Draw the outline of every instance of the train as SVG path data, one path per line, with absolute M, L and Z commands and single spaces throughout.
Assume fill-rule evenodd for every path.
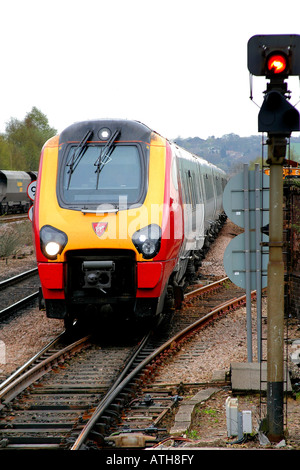
M 20 213 L 27 212 L 32 204 L 32 200 L 28 197 L 27 190 L 29 184 L 37 179 L 37 171 L 28 171 L 0 170 L 0 215 L 15 213 Z
M 63 319 L 67 328 L 90 319 L 109 319 L 115 322 L 124 320 L 140 324 L 161 321 L 165 314 L 181 306 L 185 287 L 200 265 L 210 244 L 215 238 L 226 218 L 223 209 L 222 198 L 227 179 L 225 172 L 202 158 L 188 152 L 139 121 L 112 119 L 100 119 L 74 123 L 46 142 L 41 152 L 33 211 L 33 235 L 43 303 L 48 318 Z
M 283 179 L 286 180 L 293 179 L 291 180 L 296 180 L 300 178 L 300 166 L 298 162 L 296 161 L 291 160 L 287 159 L 284 163 L 283 170 Z M 270 169 L 269 167 L 264 169 L 264 173 L 268 175 L 270 175 Z

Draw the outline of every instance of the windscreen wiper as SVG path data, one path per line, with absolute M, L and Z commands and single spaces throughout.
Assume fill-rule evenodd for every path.
M 69 189 L 72 173 L 74 172 L 85 152 L 86 148 L 87 142 L 92 136 L 93 135 L 93 131 L 89 129 L 81 141 L 78 145 L 74 150 L 70 163 L 67 163 L 67 166 L 69 166 L 69 171 L 68 169 L 69 176 L 67 189 Z
M 99 156 L 93 165 L 97 167 L 95 173 L 97 173 L 97 178 L 96 189 L 98 189 L 99 176 L 105 164 L 107 164 L 110 160 L 110 156 L 112 152 L 114 147 L 114 143 L 121 133 L 121 132 L 118 128 L 111 136 L 102 150 Z

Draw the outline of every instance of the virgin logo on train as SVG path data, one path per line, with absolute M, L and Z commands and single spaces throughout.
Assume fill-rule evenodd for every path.
M 108 224 L 107 222 L 98 222 L 96 223 L 92 223 L 93 228 L 96 234 L 99 238 L 102 236 L 106 229 Z

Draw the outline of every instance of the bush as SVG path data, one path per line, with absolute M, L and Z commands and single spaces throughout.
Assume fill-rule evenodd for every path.
M 29 222 L 25 222 L 3 226 L 0 230 L 0 257 L 6 258 L 10 256 L 15 255 L 25 247 L 32 244 L 31 223 Z

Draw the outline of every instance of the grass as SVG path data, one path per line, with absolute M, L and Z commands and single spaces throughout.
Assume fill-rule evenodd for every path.
M 32 233 L 31 224 L 29 220 L 24 222 L 15 223 L 8 225 L 6 224 L 0 227 L 0 257 L 6 259 L 10 256 L 15 256 L 19 253 L 26 247 L 32 245 Z

